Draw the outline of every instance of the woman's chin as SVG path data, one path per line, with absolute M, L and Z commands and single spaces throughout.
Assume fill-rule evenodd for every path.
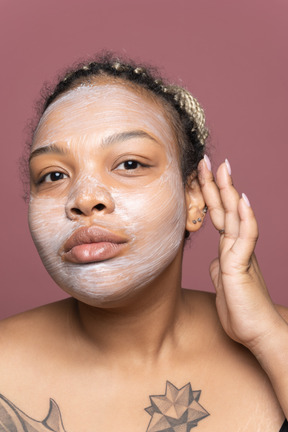
M 112 290 L 107 289 L 106 291 L 100 290 L 98 291 L 96 286 L 92 289 L 88 290 L 83 288 L 72 289 L 69 287 L 64 286 L 60 286 L 66 293 L 80 302 L 92 307 L 105 308 L 119 307 L 127 305 L 140 294 L 141 287 L 130 287 L 120 288 Z

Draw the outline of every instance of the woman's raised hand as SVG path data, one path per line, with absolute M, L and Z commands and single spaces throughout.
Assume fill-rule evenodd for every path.
M 241 343 L 251 350 L 256 355 L 262 355 L 263 351 L 269 347 L 268 339 L 274 337 L 278 330 L 286 324 L 274 306 L 269 295 L 255 256 L 254 251 L 258 236 L 258 226 L 252 209 L 246 195 L 240 196 L 233 184 L 231 176 L 231 169 L 228 161 L 220 165 L 217 172 L 215 182 L 211 169 L 211 164 L 207 156 L 199 163 L 199 180 L 203 195 L 213 224 L 220 234 L 218 257 L 211 263 L 210 270 L 211 277 L 216 290 L 216 304 L 220 320 L 225 331 L 234 340 Z

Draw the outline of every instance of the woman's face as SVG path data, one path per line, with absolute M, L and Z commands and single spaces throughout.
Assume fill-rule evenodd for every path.
M 31 196 L 29 208 L 29 225 L 35 243 L 44 265 L 57 284 L 74 297 L 88 304 L 95 306 L 124 298 L 153 281 L 175 259 L 183 240 L 186 219 L 185 196 L 180 170 L 176 138 L 162 107 L 152 100 L 121 84 L 107 83 L 82 86 L 70 91 L 59 98 L 46 110 L 36 131 L 31 152 Z

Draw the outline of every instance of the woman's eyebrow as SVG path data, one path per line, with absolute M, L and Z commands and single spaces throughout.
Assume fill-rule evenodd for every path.
M 159 144 L 157 140 L 152 136 L 146 132 L 141 130 L 133 130 L 131 131 L 127 131 L 113 134 L 103 139 L 102 144 L 101 142 L 101 147 L 104 147 L 112 145 L 115 143 L 124 141 L 135 138 L 147 138 L 158 144 Z
M 114 144 L 118 142 L 122 142 L 130 139 L 137 138 L 147 138 L 151 140 L 159 145 L 158 141 L 148 133 L 144 131 L 138 130 L 128 131 L 113 134 L 103 139 L 102 144 L 101 142 L 101 147 L 106 147 Z M 61 147 L 54 143 L 38 148 L 31 152 L 29 159 L 29 164 L 33 157 L 40 155 L 50 153 L 54 153 L 63 155 L 67 155 L 67 150 Z
M 64 155 L 67 154 L 67 150 L 61 147 L 60 147 L 56 144 L 51 144 L 38 148 L 31 152 L 29 159 L 29 164 L 31 160 L 31 159 L 37 156 L 42 154 L 53 153 Z

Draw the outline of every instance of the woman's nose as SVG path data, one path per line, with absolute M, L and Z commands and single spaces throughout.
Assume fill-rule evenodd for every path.
M 71 219 L 77 219 L 82 216 L 90 216 L 98 214 L 108 214 L 113 212 L 115 207 L 114 202 L 109 192 L 99 185 L 95 187 L 89 187 L 86 189 L 76 190 L 72 192 L 66 206 L 66 212 L 67 216 Z

